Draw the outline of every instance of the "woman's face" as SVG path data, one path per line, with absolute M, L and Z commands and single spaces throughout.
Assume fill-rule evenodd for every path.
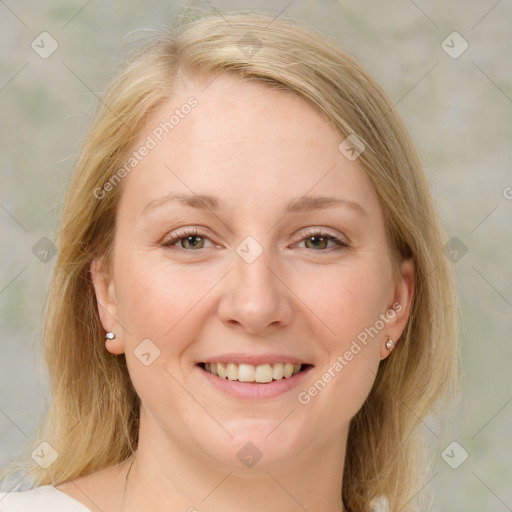
M 150 121 L 133 150 L 137 159 L 128 164 L 119 206 L 111 273 L 107 273 L 99 260 L 93 266 L 93 276 L 103 327 L 116 333 L 116 339 L 107 342 L 107 349 L 115 355 L 124 352 L 134 386 L 141 399 L 141 446 L 157 451 L 182 450 L 204 462 L 228 467 L 303 462 L 333 450 L 338 458 L 344 445 L 349 422 L 365 401 L 374 381 L 380 360 L 390 355 L 385 346 L 388 336 L 397 341 L 405 326 L 412 293 L 413 263 L 403 262 L 399 280 L 393 277 L 382 210 L 376 193 L 359 164 L 337 148 L 344 139 L 310 106 L 298 96 L 222 74 L 208 86 L 201 83 L 163 105 Z M 215 374 L 227 370 L 227 380 L 206 371 L 205 362 Z M 301 363 L 302 372 L 281 379 L 283 371 L 297 371 Z

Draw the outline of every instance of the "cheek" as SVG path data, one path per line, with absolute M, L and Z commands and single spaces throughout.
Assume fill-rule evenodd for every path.
M 187 405 L 183 398 L 183 390 L 178 382 L 187 371 L 186 367 L 190 358 L 181 360 L 183 355 L 193 340 L 199 337 L 209 307 L 207 293 L 219 279 L 214 279 L 211 271 L 186 270 L 161 259 L 157 260 L 148 255 L 136 255 L 119 261 L 119 281 L 116 287 L 118 291 L 119 315 L 125 331 L 124 339 L 126 359 L 133 384 L 139 395 L 152 411 L 157 411 L 162 402 L 172 400 L 174 409 L 184 412 Z M 145 361 L 143 356 L 149 353 Z
M 209 279 L 207 273 L 202 277 L 196 271 L 190 272 L 158 262 L 153 262 L 148 258 L 144 261 L 134 261 L 124 274 L 119 301 L 121 305 L 121 310 L 127 324 L 132 326 L 135 331 L 146 328 L 159 338 L 169 331 L 178 320 L 191 310 L 208 288 Z
M 310 303 L 315 304 L 319 315 L 330 329 L 335 345 L 341 343 L 339 348 L 343 348 L 346 342 L 357 338 L 358 335 L 376 324 L 380 327 L 379 317 L 391 304 L 387 304 L 391 290 L 390 274 L 389 270 L 370 261 L 357 265 L 348 265 L 328 274 L 317 286 L 308 290 Z
M 309 289 L 308 304 L 314 304 L 311 308 L 327 328 L 319 327 L 325 335 L 317 337 L 324 354 L 319 370 L 319 378 L 309 390 L 305 390 L 304 401 L 310 398 L 318 409 L 318 413 L 325 408 L 346 422 L 355 415 L 364 402 L 373 385 L 380 361 L 380 342 L 385 332 L 385 324 L 380 320 L 388 305 L 390 283 L 388 270 L 370 259 L 367 264 L 349 265 L 329 274 L 329 278 L 317 280 L 318 286 Z

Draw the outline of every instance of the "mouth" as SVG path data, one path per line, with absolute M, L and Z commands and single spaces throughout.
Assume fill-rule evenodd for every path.
M 256 365 L 219 362 L 202 362 L 197 364 L 201 369 L 208 373 L 221 379 L 251 384 L 269 384 L 273 382 L 285 380 L 293 378 L 299 373 L 303 373 L 311 369 L 314 366 L 310 364 L 296 364 L 287 362 L 267 363 Z

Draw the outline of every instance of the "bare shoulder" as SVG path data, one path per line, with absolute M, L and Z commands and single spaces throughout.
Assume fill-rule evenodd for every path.
M 122 494 L 124 487 L 124 464 L 99 471 L 56 485 L 55 488 L 81 503 L 91 510 L 91 512 L 114 512 L 121 509 L 120 506 L 122 502 Z

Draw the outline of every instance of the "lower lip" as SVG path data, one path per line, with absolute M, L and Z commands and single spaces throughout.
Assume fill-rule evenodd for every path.
M 233 381 L 216 376 L 205 370 L 201 366 L 197 366 L 202 375 L 213 385 L 223 392 L 231 396 L 243 399 L 254 400 L 262 400 L 274 398 L 295 388 L 300 384 L 313 367 L 309 366 L 304 370 L 296 374 L 289 378 L 284 378 L 267 383 L 245 382 Z

